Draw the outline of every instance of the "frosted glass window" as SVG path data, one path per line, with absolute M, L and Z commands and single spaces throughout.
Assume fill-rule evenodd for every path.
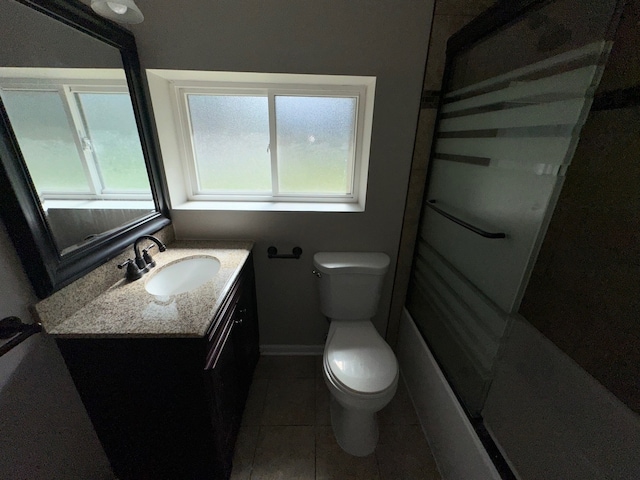
M 71 191 L 83 193 L 90 192 L 90 188 L 74 138 L 72 129 L 60 95 L 57 91 L 37 91 L 3 90 L 2 99 L 22 153 L 31 175 L 38 194 L 45 192 L 64 192 Z
M 105 191 L 126 191 L 138 193 L 143 192 L 151 194 L 143 153 L 141 147 L 133 109 L 129 95 L 125 93 L 76 93 L 93 153 L 99 169 Z
M 263 96 L 204 95 L 187 94 L 192 143 L 199 188 L 200 192 L 232 193 L 245 192 L 270 193 L 272 188 L 271 173 L 268 98 Z
M 279 193 L 339 194 L 343 195 L 351 193 L 351 173 L 353 166 L 356 110 L 357 106 L 357 98 L 294 96 L 275 96 Z
M 188 202 L 218 202 L 201 208 L 311 211 L 363 211 L 365 206 L 375 87 L 375 78 L 371 77 L 233 72 L 199 72 L 160 70 L 149 70 L 152 99 L 160 105 L 173 105 L 160 129 L 160 142 L 174 175 L 168 178 L 169 188 Z

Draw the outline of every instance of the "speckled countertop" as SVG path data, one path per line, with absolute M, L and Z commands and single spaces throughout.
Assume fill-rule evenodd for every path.
M 55 295 L 37 304 L 35 309 L 46 332 L 56 337 L 199 337 L 204 336 L 220 304 L 225 297 L 250 254 L 253 242 L 211 241 L 181 241 L 170 244 L 165 252 L 155 252 L 156 267 L 139 280 L 131 282 L 122 278 L 96 298 L 65 318 L 59 318 L 60 307 Z M 214 256 L 221 262 L 220 269 L 213 278 L 194 290 L 162 299 L 154 297 L 145 290 L 145 283 L 164 267 L 185 258 L 194 256 Z

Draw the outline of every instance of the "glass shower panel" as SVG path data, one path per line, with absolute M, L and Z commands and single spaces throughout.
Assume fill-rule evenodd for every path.
M 484 38 L 451 59 L 452 65 L 449 90 L 452 91 L 490 79 L 498 77 L 508 72 L 585 47 L 593 42 L 599 42 L 606 38 L 618 2 L 614 0 L 558 0 L 545 3 L 542 8 L 534 8 L 514 22 Z M 568 69 L 575 65 L 570 64 Z
M 467 411 L 473 417 L 481 417 L 481 412 L 511 313 L 516 312 L 584 123 L 611 44 L 606 40 L 616 1 L 595 1 L 559 0 L 546 3 L 449 58 L 448 82 L 440 112 L 416 251 L 407 307 Z

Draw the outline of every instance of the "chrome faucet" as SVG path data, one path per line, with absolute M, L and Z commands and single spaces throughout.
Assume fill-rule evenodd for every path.
M 129 259 L 123 263 L 118 265 L 118 268 L 122 269 L 127 267 L 126 278 L 129 280 L 136 280 L 142 277 L 143 274 L 147 272 L 156 265 L 156 263 L 148 252 L 152 248 L 157 245 L 159 251 L 161 252 L 166 250 L 166 246 L 159 240 L 155 237 L 150 235 L 142 235 L 136 239 L 133 246 L 135 255 L 135 260 Z M 149 240 L 155 242 L 140 251 L 139 243 L 144 240 Z

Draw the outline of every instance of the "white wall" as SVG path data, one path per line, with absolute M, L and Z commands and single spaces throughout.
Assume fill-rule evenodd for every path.
M 29 479 L 34 480 L 93 478 L 91 479 L 113 479 L 109 465 L 62 359 L 52 339 L 41 333 L 31 337 L 0 358 L 0 453 L 0 478 L 7 480 Z M 32 321 L 27 306 L 37 301 L 3 225 L 0 221 L 0 319 L 9 316 L 19 316 L 26 324 Z
M 0 0 L 0 31 L 2 35 L 3 47 L 0 51 L 0 67 L 40 67 L 63 68 L 123 68 L 120 54 L 117 49 L 63 24 L 12 0 Z
M 138 4 L 145 14 L 145 22 L 131 28 L 135 36 L 143 68 L 361 75 L 377 76 L 377 82 L 366 211 L 362 213 L 321 213 L 177 211 L 172 212 L 177 238 L 236 238 L 256 240 L 255 261 L 262 344 L 322 345 L 328 324 L 318 311 L 311 261 L 314 252 L 326 250 L 384 251 L 393 258 L 382 296 L 380 310 L 374 321 L 379 330 L 385 332 L 410 168 L 433 5 L 433 1 L 355 0 L 329 0 L 316 2 L 203 0 L 140 0 Z M 301 260 L 267 260 L 266 249 L 273 244 L 282 252 L 290 251 L 293 246 L 300 246 L 304 252 Z

